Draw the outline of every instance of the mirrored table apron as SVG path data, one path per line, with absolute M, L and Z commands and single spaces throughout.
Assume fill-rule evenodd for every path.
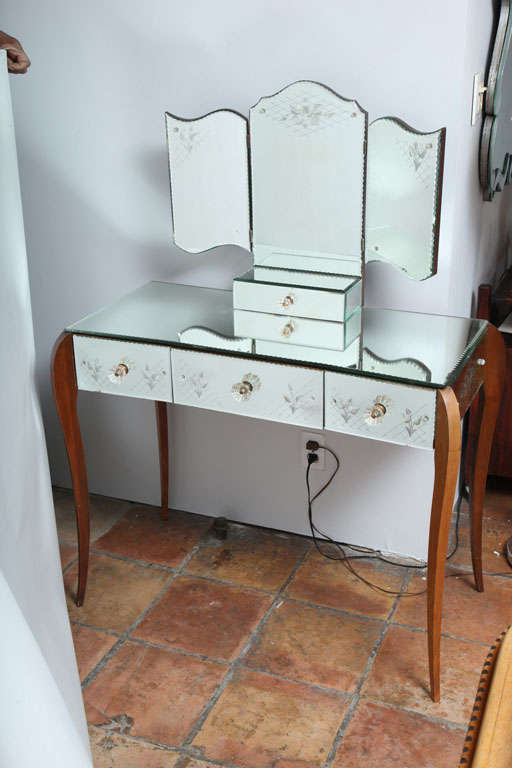
M 503 341 L 495 328 L 480 320 L 379 309 L 358 310 L 359 335 L 347 346 L 312 346 L 306 333 L 298 345 L 292 335 L 269 336 L 263 341 L 233 337 L 233 292 L 152 281 L 103 309 L 68 327 L 56 342 L 53 359 L 54 392 L 69 457 L 77 514 L 79 550 L 78 606 L 84 602 L 89 556 L 89 504 L 86 465 L 77 410 L 77 395 L 79 389 L 155 400 L 160 461 L 162 515 L 166 519 L 168 504 L 168 464 L 167 403 L 176 403 L 345 433 L 434 451 L 435 474 L 429 533 L 427 592 L 429 669 L 432 699 L 440 699 L 440 636 L 446 553 L 461 453 L 461 419 L 471 406 L 478 414 L 479 430 L 474 448 L 470 481 L 472 521 L 472 558 L 476 589 L 482 592 L 482 508 L 491 442 L 501 395 L 504 364 Z M 294 328 L 295 318 L 279 317 L 279 322 Z M 336 338 L 328 327 L 325 338 Z

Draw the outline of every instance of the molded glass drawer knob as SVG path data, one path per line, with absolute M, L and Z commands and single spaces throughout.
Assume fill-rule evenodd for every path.
M 282 329 L 281 331 L 281 335 L 286 338 L 290 337 L 290 336 L 294 331 L 295 328 L 293 323 L 292 322 L 288 322 Z
M 133 364 L 128 365 L 128 361 L 124 361 L 114 365 L 110 370 L 110 373 L 108 374 L 108 378 L 112 383 L 116 384 L 120 384 L 126 377 L 129 371 Z
M 382 395 L 378 395 L 373 402 L 366 410 L 365 415 L 365 420 L 368 425 L 375 425 L 381 423 L 390 409 L 391 401 L 389 397 Z
M 293 294 L 289 294 L 283 298 L 281 302 L 281 307 L 286 308 L 292 306 L 295 302 L 295 297 Z
M 236 401 L 240 402 L 249 400 L 250 397 L 253 392 L 259 390 L 262 385 L 258 376 L 249 373 L 243 376 L 242 381 L 233 385 L 232 390 L 232 395 Z

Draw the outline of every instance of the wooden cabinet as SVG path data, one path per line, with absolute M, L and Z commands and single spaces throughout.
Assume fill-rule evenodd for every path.
M 512 333 L 502 333 L 506 349 L 506 366 L 503 395 L 496 425 L 489 466 L 489 474 L 497 476 L 512 478 Z M 493 292 L 491 285 L 483 284 L 478 288 L 477 317 L 488 320 L 495 325 L 499 327 L 512 311 L 512 268 L 508 268 L 496 288 Z M 472 414 L 469 425 L 469 446 L 474 445 L 474 440 L 477 429 L 475 414 Z M 467 477 L 470 470 L 471 455 L 468 455 L 466 473 Z

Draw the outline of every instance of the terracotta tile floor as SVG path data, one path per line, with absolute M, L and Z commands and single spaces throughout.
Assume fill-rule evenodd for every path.
M 355 768 L 378 765 L 382 768 L 456 768 L 483 661 L 493 640 L 512 620 L 512 573 L 503 556 L 503 543 L 512 533 L 512 486 L 494 483 L 486 493 L 484 551 L 487 590 L 481 595 L 472 588 L 467 507 L 462 510 L 459 548 L 446 573 L 461 574 L 446 581 L 442 647 L 442 702 L 435 705 L 428 695 L 424 596 L 399 598 L 370 590 L 339 564 L 319 556 L 309 539 L 230 523 L 226 540 L 218 540 L 210 531 L 211 519 L 169 511 L 169 522 L 160 522 L 159 509 L 98 497 L 92 499 L 92 548 L 88 591 L 84 607 L 78 609 L 71 600 L 76 581 L 76 544 L 71 493 L 56 489 L 55 499 L 65 585 L 96 768 Z M 420 591 L 425 588 L 424 571 L 361 560 L 353 563 L 362 575 L 386 589 Z

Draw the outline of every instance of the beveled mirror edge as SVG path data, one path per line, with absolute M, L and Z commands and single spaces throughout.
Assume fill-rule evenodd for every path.
M 249 122 L 246 116 L 234 109 L 230 108 L 218 108 L 193 118 L 186 118 L 175 114 L 167 110 L 164 113 L 164 117 L 166 133 L 167 154 L 170 197 L 172 241 L 181 250 L 187 253 L 206 253 L 223 246 L 236 246 L 252 254 L 252 200 L 251 179 L 250 156 L 249 133 Z M 200 251 L 191 251 L 176 242 L 175 235 L 173 201 L 173 188 L 171 174 L 171 163 L 169 137 L 169 123 L 168 118 L 184 123 L 190 123 L 199 122 L 219 113 L 230 113 L 241 119 L 245 124 L 247 175 L 248 201 L 248 209 L 249 231 L 248 235 L 249 243 L 249 249 L 246 249 L 238 243 L 225 242 L 223 243 L 218 243 Z
M 434 199 L 434 223 L 432 235 L 433 243 L 431 269 L 429 274 L 422 278 L 415 278 L 410 275 L 404 270 L 400 270 L 406 274 L 409 279 L 419 282 L 429 279 L 437 274 L 440 231 L 440 226 L 444 169 L 445 150 L 446 140 L 446 126 L 432 131 L 420 131 L 410 125 L 402 119 L 395 116 L 382 116 L 374 120 L 369 124 L 368 129 L 377 123 L 386 120 L 394 122 L 404 130 L 414 135 L 425 136 L 439 135 L 439 139 L 438 143 L 437 164 L 436 183 Z M 367 259 L 365 254 L 365 260 L 368 264 L 371 261 L 380 261 L 391 265 L 398 269 L 400 268 L 386 260 L 377 258 Z

